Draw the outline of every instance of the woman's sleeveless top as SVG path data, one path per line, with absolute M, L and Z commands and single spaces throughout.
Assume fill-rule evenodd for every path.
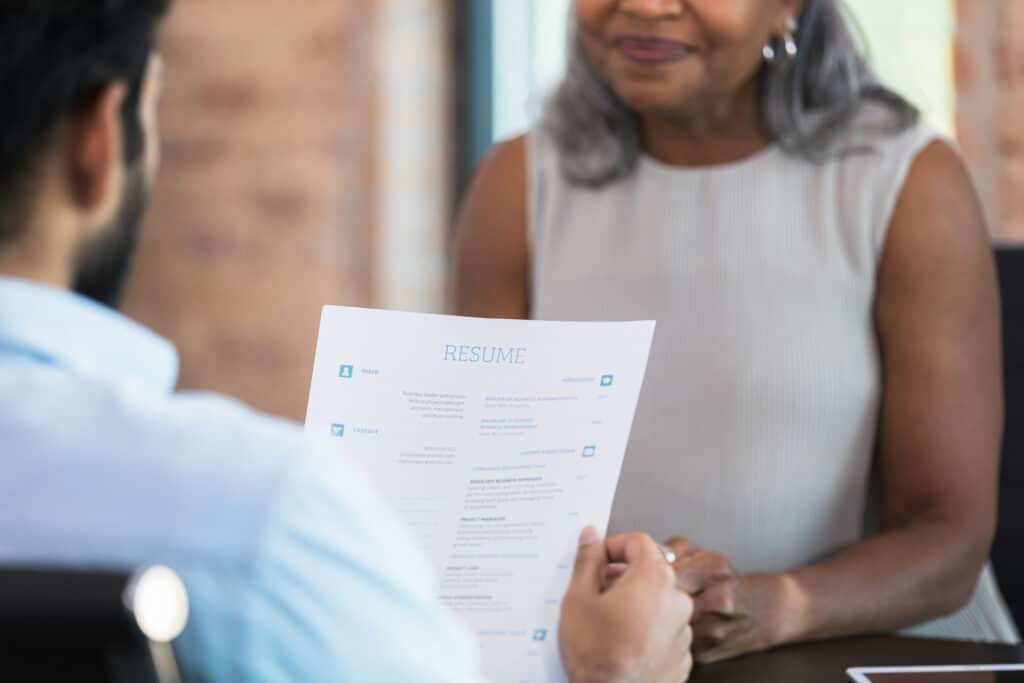
M 705 168 L 670 167 L 643 155 L 632 175 L 598 190 L 573 185 L 562 175 L 555 142 L 539 128 L 528 134 L 529 218 L 532 318 L 555 320 L 657 320 L 658 328 L 612 516 L 611 531 L 647 531 L 660 540 L 679 534 L 729 557 L 741 572 L 789 570 L 821 559 L 871 533 L 869 504 L 881 392 L 880 353 L 872 316 L 879 262 L 890 219 L 913 160 L 938 135 L 923 123 L 896 135 L 883 130 L 878 111 L 867 107 L 844 137 L 843 148 L 851 151 L 820 164 L 791 156 L 774 146 L 740 162 Z M 1019 636 L 987 568 L 972 603 L 958 614 L 912 630 L 917 634 L 1016 643 Z

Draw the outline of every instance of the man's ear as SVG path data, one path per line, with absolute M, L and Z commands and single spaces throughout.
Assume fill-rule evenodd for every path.
M 128 86 L 118 81 L 105 86 L 84 106 L 74 113 L 68 129 L 67 160 L 70 179 L 71 199 L 83 210 L 112 216 L 116 209 L 123 177 L 122 155 L 123 151 L 121 110 Z

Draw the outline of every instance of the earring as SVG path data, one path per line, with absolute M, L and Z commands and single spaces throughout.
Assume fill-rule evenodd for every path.
M 799 25 L 795 18 L 791 17 L 787 20 L 786 27 L 786 32 L 781 41 L 786 58 L 790 60 L 796 57 L 799 52 L 799 47 L 796 41 L 795 35 L 798 30 Z M 769 64 L 775 64 L 778 59 L 778 52 L 775 46 L 775 39 L 771 39 L 763 48 L 762 53 L 765 61 Z
M 784 38 L 784 47 L 786 54 L 790 59 L 794 58 L 798 55 L 799 49 L 795 39 L 795 34 L 798 29 L 798 23 L 796 19 L 791 17 L 787 22 L 787 32 Z

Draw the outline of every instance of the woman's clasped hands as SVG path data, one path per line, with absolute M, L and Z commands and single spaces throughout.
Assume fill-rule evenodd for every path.
M 773 647 L 788 641 L 799 617 L 800 593 L 794 579 L 786 574 L 739 574 L 725 555 L 704 549 L 684 538 L 673 538 L 664 544 L 676 555 L 673 564 L 678 588 L 694 599 L 694 611 L 692 619 L 694 660 L 706 664 Z

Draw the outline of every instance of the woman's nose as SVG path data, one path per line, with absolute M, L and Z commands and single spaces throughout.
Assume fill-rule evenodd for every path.
M 683 11 L 684 0 L 620 0 L 619 6 L 621 11 L 640 19 L 653 20 L 679 17 Z

